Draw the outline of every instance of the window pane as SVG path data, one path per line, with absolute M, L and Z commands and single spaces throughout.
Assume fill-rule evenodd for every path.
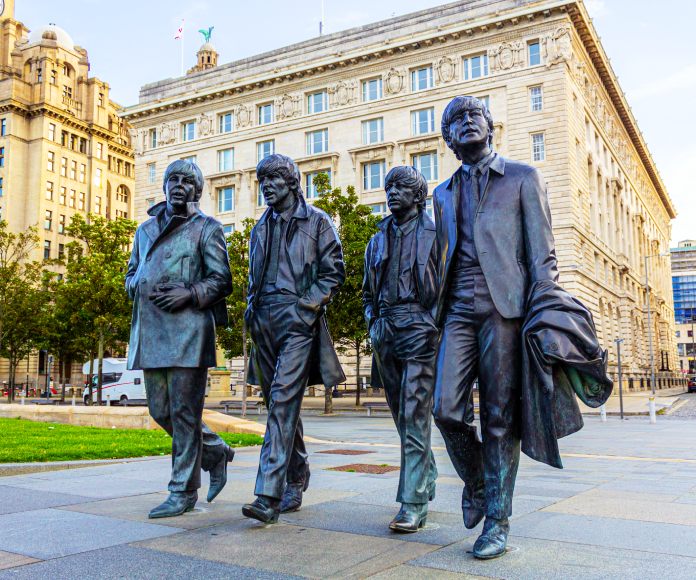
M 317 113 L 325 111 L 327 108 L 327 96 L 326 92 L 322 91 L 320 92 L 314 93 L 308 96 L 308 113 Z
M 234 210 L 234 187 L 227 187 L 218 189 L 218 212 L 226 212 Z
M 232 113 L 226 113 L 219 116 L 219 133 L 225 133 L 233 131 L 233 117 Z
M 274 140 L 267 141 L 261 142 L 257 144 L 257 160 L 260 161 L 266 157 L 271 156 L 274 152 Z
M 234 166 L 234 149 L 226 149 L 218 152 L 218 171 L 222 172 L 225 171 L 229 171 L 233 170 Z
M 436 153 L 423 153 L 425 154 L 413 155 L 413 166 L 423 174 L 424 178 L 428 181 L 434 181 L 438 179 L 437 157 Z
M 540 52 L 540 46 L 538 42 L 528 44 L 529 58 L 529 65 L 532 66 L 537 65 L 541 63 Z
M 258 122 L 260 125 L 269 123 L 273 122 L 273 103 L 268 104 L 259 106 L 258 111 L 259 119 L 258 117 Z
M 543 105 L 542 88 L 538 86 L 536 87 L 530 87 L 530 107 L 531 111 L 542 111 Z
M 363 101 L 371 101 L 376 100 L 382 98 L 382 78 L 377 78 L 363 81 L 362 85 L 363 97 Z
M 544 134 L 542 133 L 532 134 L 532 155 L 533 161 L 545 161 L 545 147 Z
M 418 69 L 411 72 L 411 79 L 412 91 L 417 91 L 427 89 L 432 87 L 432 67 L 426 67 L 424 68 Z
M 383 182 L 385 165 L 384 161 L 363 164 L 363 190 L 377 189 L 381 188 Z
M 322 173 L 327 175 L 329 179 L 329 183 L 331 183 L 331 171 L 327 169 L 328 170 L 319 171 L 306 174 L 305 179 L 305 191 L 307 199 L 314 199 L 319 197 L 316 187 L 314 183 L 314 178 L 318 175 Z

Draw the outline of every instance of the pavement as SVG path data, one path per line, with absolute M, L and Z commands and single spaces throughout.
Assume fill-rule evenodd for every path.
M 137 578 L 322 578 L 326 577 L 563 579 L 648 578 L 693 579 L 696 568 L 696 421 L 688 417 L 660 417 L 654 426 L 644 416 L 632 416 L 623 421 L 611 415 L 605 423 L 595 416 L 587 416 L 584 430 L 560 441 L 565 470 L 556 470 L 523 457 L 516 485 L 508 555 L 493 561 L 476 561 L 469 552 L 480 530 L 465 530 L 461 519 L 460 502 L 462 486 L 448 458 L 439 434 L 434 430 L 433 441 L 440 477 L 426 528 L 413 535 L 394 535 L 386 527 L 399 508 L 394 501 L 399 471 L 378 475 L 331 470 L 348 464 L 399 465 L 399 441 L 391 418 L 350 415 L 305 416 L 305 433 L 323 442 L 308 444 L 313 477 L 301 511 L 281 516 L 279 524 L 267 526 L 241 516 L 241 505 L 252 499 L 259 448 L 241 448 L 230 466 L 228 484 L 214 503 L 205 503 L 207 477 L 196 510 L 178 518 L 148 521 L 147 512 L 165 498 L 171 459 L 161 457 L 0 478 L 0 580 L 8 578 Z M 680 408 L 696 407 L 696 395 L 682 395 Z

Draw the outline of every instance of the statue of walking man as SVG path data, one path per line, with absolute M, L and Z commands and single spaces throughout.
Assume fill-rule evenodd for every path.
M 149 209 L 150 218 L 138 227 L 126 276 L 126 289 L 133 302 L 133 311 L 128 362 L 128 369 L 143 369 L 149 410 L 156 422 L 172 436 L 172 468 L 168 499 L 149 513 L 150 519 L 177 516 L 193 509 L 197 501 L 201 467 L 211 473 L 207 502 L 213 501 L 227 481 L 227 464 L 234 457 L 234 451 L 202 422 L 202 416 L 208 368 L 216 366 L 215 326 L 226 324 L 227 314 L 224 298 L 231 293 L 231 277 L 225 238 L 221 224 L 213 218 L 202 213 L 198 206 L 204 183 L 202 172 L 196 164 L 178 159 L 167 167 L 164 177 L 165 200 Z

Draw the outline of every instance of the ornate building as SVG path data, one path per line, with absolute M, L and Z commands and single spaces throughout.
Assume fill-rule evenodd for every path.
M 63 232 L 74 214 L 99 214 L 108 218 L 133 217 L 134 159 L 128 125 L 118 114 L 120 107 L 109 99 L 109 84 L 90 76 L 87 50 L 75 45 L 67 32 L 52 23 L 30 32 L 24 25 L 14 19 L 14 2 L 5 0 L 0 17 L 0 218 L 7 221 L 12 231 L 22 231 L 33 225 L 38 228 L 41 241 L 33 258 L 59 258 L 70 239 Z M 37 367 L 35 356 L 26 367 L 26 374 L 36 379 Z M 0 381 L 7 376 L 6 365 L 0 360 Z M 25 365 L 21 363 L 20 368 L 24 377 Z
M 362 202 L 385 214 L 383 178 L 392 165 L 413 164 L 423 172 L 432 188 L 455 170 L 457 162 L 440 137 L 439 119 L 446 104 L 457 94 L 473 94 L 487 101 L 495 120 L 495 148 L 504 155 L 532 163 L 542 171 L 548 183 L 562 284 L 592 308 L 603 345 L 610 350 L 611 371 L 615 372 L 615 340 L 622 337 L 622 367 L 632 389 L 647 388 L 649 364 L 643 257 L 649 256 L 651 311 L 659 387 L 674 379 L 677 366 L 669 259 L 658 255 L 668 250 L 673 206 L 585 8 L 580 0 L 465 0 L 303 42 L 274 51 L 142 87 L 138 104 L 126 109 L 124 116 L 136 129 L 136 219 L 144 219 L 147 208 L 161 198 L 162 172 L 172 159 L 194 156 L 208 178 L 201 206 L 233 231 L 247 217 L 259 217 L 264 208 L 253 169 L 260 158 L 275 151 L 290 155 L 298 162 L 309 201 L 316 195 L 310 181 L 317 172 L 328 172 L 335 186 L 355 185 Z

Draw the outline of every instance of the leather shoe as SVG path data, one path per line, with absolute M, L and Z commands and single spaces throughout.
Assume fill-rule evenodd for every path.
M 245 504 L 242 509 L 242 512 L 244 516 L 255 519 L 263 523 L 268 524 L 277 523 L 280 511 L 279 507 L 280 503 L 278 499 L 260 495 L 255 501 L 249 504 Z
M 466 484 L 462 493 L 462 509 L 464 525 L 468 529 L 472 529 L 476 527 L 484 517 L 484 510 L 483 508 L 484 500 L 481 493 L 471 492 L 471 488 Z
M 428 508 L 428 503 L 421 504 L 402 503 L 401 509 L 389 525 L 390 529 L 396 532 L 403 533 L 413 533 L 426 525 Z
M 286 513 L 298 511 L 301 507 L 303 494 L 308 488 L 310 476 L 309 468 L 307 468 L 304 482 L 294 483 L 288 483 L 281 498 L 280 509 L 280 513 Z
M 222 457 L 214 467 L 210 471 L 210 483 L 207 496 L 207 501 L 208 503 L 212 502 L 217 495 L 222 491 L 227 481 L 227 464 L 233 460 L 235 453 L 232 448 L 225 444 Z
M 150 519 L 173 517 L 181 515 L 189 511 L 193 510 L 197 501 L 198 497 L 197 491 L 192 491 L 188 492 L 171 492 L 168 498 L 161 504 L 150 511 L 148 515 Z
M 485 521 L 482 533 L 476 541 L 473 548 L 473 555 L 479 559 L 490 559 L 498 557 L 504 554 L 506 550 L 509 527 L 509 523 L 507 518 L 501 519 L 496 519 L 487 517 Z

